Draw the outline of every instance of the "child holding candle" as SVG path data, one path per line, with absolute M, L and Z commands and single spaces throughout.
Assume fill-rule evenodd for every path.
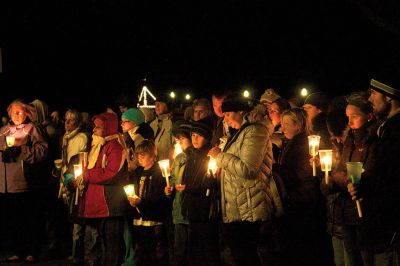
M 175 157 L 171 173 L 170 187 L 166 186 L 165 189 L 165 194 L 169 197 L 173 198 L 172 218 L 174 226 L 174 265 L 188 265 L 188 251 L 187 247 L 188 243 L 188 221 L 183 216 L 181 212 L 182 189 L 184 189 L 184 185 L 182 185 L 182 178 L 188 157 L 192 154 L 193 150 L 191 139 L 191 124 L 185 121 L 178 121 L 174 124 L 172 132 L 177 142 L 181 147 L 183 151 Z
M 165 179 L 162 175 L 159 166 L 156 162 L 157 153 L 157 149 L 153 141 L 149 140 L 144 140 L 134 149 L 140 166 L 135 170 L 130 183 L 134 184 L 137 197 L 129 197 L 130 204 L 133 208 L 134 214 L 134 218 L 133 223 L 134 227 L 135 251 L 140 265 L 161 265 L 168 264 L 168 257 L 166 251 L 166 245 L 165 232 L 163 222 L 166 216 L 165 209 L 169 201 L 164 194 L 164 188 L 166 184 Z M 157 251 L 160 246 L 162 250 Z
M 214 178 L 208 177 L 207 172 L 209 158 L 206 156 L 211 147 L 210 143 L 212 136 L 212 120 L 205 118 L 192 123 L 191 138 L 194 150 L 188 157 L 182 179 L 182 183 L 184 186 L 179 189 L 183 190 L 182 199 L 182 216 L 189 221 L 188 229 L 189 231 L 189 265 L 220 265 L 218 243 L 218 230 L 217 223 L 214 217 L 210 217 L 210 211 L 212 200 L 212 192 L 217 181 Z

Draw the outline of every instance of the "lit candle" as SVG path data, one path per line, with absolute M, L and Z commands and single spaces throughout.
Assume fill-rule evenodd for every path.
M 78 184 L 80 179 L 81 179 L 82 171 L 82 164 L 74 164 L 74 171 L 76 183 Z M 79 186 L 76 187 L 75 201 L 75 205 L 79 204 L 78 203 L 79 191 Z
M 87 168 L 88 156 L 88 152 L 79 152 L 79 159 L 81 166 L 82 164 L 82 169 L 86 169 Z
M 74 164 L 74 169 L 75 179 L 79 179 L 77 178 L 80 177 L 82 174 L 82 165 L 80 164 Z
M 128 198 L 129 197 L 134 197 L 136 195 L 135 190 L 135 188 L 133 184 L 128 184 L 130 185 L 127 185 L 123 187 L 125 192 Z
M 128 198 L 132 197 L 137 198 L 138 198 L 135 192 L 135 188 L 133 184 L 130 184 L 123 187 L 123 188 Z M 141 213 L 138 207 L 137 206 L 135 207 L 138 213 Z
M 316 135 L 310 135 L 309 137 L 308 135 L 309 145 L 309 154 L 315 159 L 315 158 L 318 153 L 320 140 L 320 136 Z M 314 159 L 313 161 L 313 176 L 316 176 L 316 166 L 315 161 Z
M 163 177 L 166 178 L 166 182 L 168 187 L 170 186 L 169 179 L 170 173 L 170 169 L 169 160 L 167 159 L 165 159 L 158 162 L 162 173 Z
M 329 181 L 329 171 L 331 171 L 332 167 L 332 161 L 333 151 L 331 150 L 319 150 L 320 161 L 321 165 L 321 170 L 325 172 L 325 181 L 327 185 Z
M 208 165 L 208 169 L 207 171 L 209 174 L 210 170 L 212 174 L 215 175 L 217 171 L 218 168 L 216 160 L 210 156 L 208 157 L 210 157 Z
M 6 136 L 6 143 L 8 147 L 10 147 L 14 146 L 15 142 L 15 137 L 13 136 Z

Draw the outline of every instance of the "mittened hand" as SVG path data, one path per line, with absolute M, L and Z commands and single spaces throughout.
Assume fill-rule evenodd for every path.
M 5 149 L 2 153 L 2 158 L 3 162 L 9 163 L 12 162 L 16 162 L 17 157 L 21 154 L 21 148 L 20 146 L 16 146 L 14 147 L 9 147 Z

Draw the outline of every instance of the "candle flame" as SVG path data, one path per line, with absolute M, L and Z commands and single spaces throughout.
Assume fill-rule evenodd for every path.
M 162 172 L 163 177 L 169 177 L 170 175 L 170 169 L 169 160 L 167 159 L 163 160 L 162 160 L 158 162 L 161 170 Z
M 215 172 L 216 173 L 218 168 L 216 160 L 213 158 L 211 156 L 208 164 L 208 173 L 211 169 L 211 171 L 215 176 Z
M 75 179 L 76 179 L 80 176 L 82 175 L 82 165 L 80 164 L 76 164 L 74 165 L 74 169 Z
M 135 194 L 135 190 L 134 185 L 130 184 L 131 185 L 127 185 L 123 187 L 125 192 L 128 197 L 133 197 Z
M 13 136 L 6 136 L 6 143 L 8 147 L 10 147 L 14 146 L 15 142 L 15 137 Z

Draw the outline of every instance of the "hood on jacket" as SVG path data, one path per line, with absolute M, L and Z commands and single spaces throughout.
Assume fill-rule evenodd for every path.
M 29 104 L 34 107 L 33 114 L 33 120 L 38 124 L 42 124 L 47 120 L 48 114 L 48 107 L 46 103 L 38 99 L 36 99 Z
M 104 125 L 103 137 L 106 137 L 111 135 L 118 134 L 118 118 L 116 114 L 112 113 L 105 112 L 98 115 L 94 116 L 92 120 L 93 122 L 97 119 L 101 120 Z

